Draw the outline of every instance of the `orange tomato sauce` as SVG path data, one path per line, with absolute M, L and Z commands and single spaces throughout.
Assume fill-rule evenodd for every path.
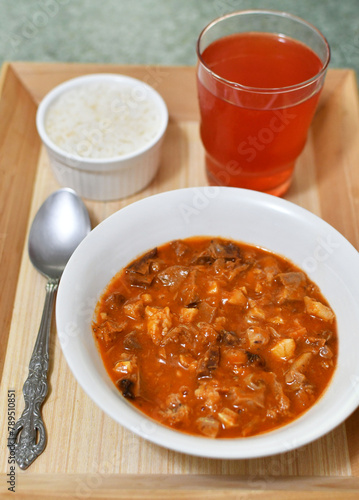
M 335 315 L 318 288 L 303 272 L 286 259 L 260 248 L 219 238 L 198 237 L 173 241 L 154 249 L 133 261 L 112 279 L 98 302 L 93 323 L 93 332 L 101 356 L 107 371 L 120 393 L 138 409 L 156 421 L 183 432 L 215 438 L 245 437 L 271 430 L 291 422 L 313 405 L 327 387 L 336 366 L 338 343 Z

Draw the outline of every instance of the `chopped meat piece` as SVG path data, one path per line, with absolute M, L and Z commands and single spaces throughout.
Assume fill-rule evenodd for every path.
M 302 372 L 303 371 L 298 370 L 299 366 L 294 366 L 294 363 L 291 368 L 285 375 L 285 381 L 288 391 L 294 391 L 296 395 L 296 402 L 305 407 L 309 405 L 312 400 L 314 395 L 313 386 Z
M 142 347 L 140 342 L 138 339 L 138 335 L 136 331 L 132 331 L 125 336 L 123 343 L 123 345 L 126 350 L 133 350 L 141 349 Z
M 229 299 L 228 297 L 228 303 L 233 304 L 239 306 L 243 308 L 247 305 L 247 298 L 244 294 L 242 290 L 238 289 L 236 289 L 231 292 Z
M 126 268 L 126 273 L 130 282 L 132 286 L 146 287 L 150 286 L 153 280 L 153 275 L 151 275 L 151 264 L 157 256 L 157 248 L 155 248 L 148 252 L 139 259 L 135 261 Z
M 321 338 L 311 337 L 308 336 L 305 341 L 305 344 L 316 347 L 323 347 L 325 344 L 325 339 Z
M 299 389 L 295 394 L 296 394 L 296 398 L 297 404 L 299 404 L 302 408 L 306 408 L 312 404 L 315 398 L 313 388 L 310 384 L 306 384 L 304 388 Z
M 329 330 L 325 330 L 321 332 L 320 333 L 320 334 L 326 342 L 326 343 L 330 341 L 333 337 L 333 332 Z
M 246 383 L 247 387 L 253 391 L 255 391 L 262 390 L 265 386 L 264 380 L 262 379 L 261 374 L 262 373 L 258 373 L 252 372 L 253 373 L 249 373 L 244 379 L 245 384 Z
M 264 329 L 259 327 L 251 327 L 247 329 L 246 334 L 249 341 L 250 348 L 251 347 L 262 346 L 266 345 L 269 341 L 270 340 L 270 336 L 268 332 Z
M 234 262 L 230 261 L 226 261 L 224 258 L 220 257 L 215 260 L 212 267 L 213 271 L 212 271 L 216 277 L 221 278 L 224 276 L 230 264 L 231 268 L 234 266 Z
M 248 311 L 248 316 L 252 318 L 259 319 L 264 319 L 266 318 L 266 314 L 264 310 L 262 308 L 258 307 L 250 307 Z
M 306 282 L 306 278 L 304 273 L 302 272 L 288 272 L 286 273 L 281 273 L 277 275 L 278 278 L 285 287 L 294 288 L 292 289 L 297 289 L 301 286 Z
M 217 316 L 214 320 L 213 324 L 214 328 L 218 331 L 222 331 L 222 330 L 226 329 L 227 323 L 227 318 L 223 316 Z
M 122 321 L 120 324 L 110 320 L 107 320 L 99 325 L 93 324 L 93 330 L 97 338 L 100 340 L 102 339 L 105 344 L 106 348 L 110 347 L 118 338 L 123 331 L 127 326 L 127 321 Z
M 271 326 L 267 326 L 267 328 L 272 338 L 277 339 L 281 337 L 281 336 L 277 331 L 276 329 Z
M 190 247 L 183 242 L 179 240 L 175 240 L 170 243 L 171 247 L 174 251 L 177 257 L 182 257 L 187 254 L 191 250 Z
M 169 307 L 161 308 L 146 306 L 145 310 L 145 314 L 147 319 L 147 330 L 153 341 L 156 345 L 160 344 L 162 339 L 168 332 L 172 325 L 172 316 Z
M 262 384 L 252 382 L 246 378 L 247 382 L 247 386 L 249 390 L 241 389 L 237 387 L 231 388 L 228 392 L 227 397 L 230 402 L 234 405 L 238 406 L 242 409 L 248 408 L 252 410 L 256 408 L 265 408 L 265 398 L 266 386 L 263 382 Z
M 150 274 L 143 275 L 139 273 L 131 273 L 129 279 L 131 286 L 143 288 L 146 288 L 151 286 L 154 276 Z
M 283 386 L 282 385 L 277 379 L 276 375 L 272 372 L 272 381 L 271 388 L 276 399 L 279 405 L 278 411 L 281 413 L 286 413 L 289 409 L 290 405 L 290 401 L 288 397 L 284 394 Z
M 304 386 L 308 384 L 308 382 L 304 374 L 301 373 L 292 369 L 290 369 L 285 375 L 285 381 L 288 387 L 292 390 L 296 391 L 302 389 Z
M 213 239 L 207 249 L 200 254 L 196 256 L 192 262 L 197 265 L 210 265 L 214 263 L 217 259 L 223 259 L 226 261 L 234 261 L 241 258 L 241 252 L 240 247 L 232 242 L 224 242 L 217 239 Z
M 302 300 L 306 292 L 306 277 L 304 273 L 300 272 L 289 272 L 278 274 L 277 277 L 283 286 L 278 295 L 277 300 L 278 304 L 282 304 L 288 301 L 295 301 Z
M 305 352 L 301 354 L 294 360 L 294 361 L 291 367 L 291 370 L 297 371 L 302 373 L 303 372 L 304 372 L 312 358 L 313 358 L 313 353 L 311 352 Z
M 282 284 L 282 285 L 290 287 L 297 288 L 303 284 L 306 281 L 305 274 L 299 271 L 300 272 L 294 271 L 295 272 L 292 271 L 288 273 L 279 273 L 277 277 L 278 277 Z
M 171 328 L 164 336 L 161 341 L 160 345 L 163 347 L 172 342 L 177 344 L 181 344 L 181 345 L 186 347 L 191 353 L 194 348 L 194 338 L 197 332 L 197 330 L 190 324 L 182 324 L 178 326 Z
M 284 320 L 283 318 L 279 316 L 274 316 L 276 317 L 270 318 L 268 320 L 269 322 L 274 324 L 279 325 L 284 324 Z
M 116 376 L 117 385 L 121 388 L 125 390 L 126 394 L 123 395 L 126 397 L 132 397 L 127 394 L 131 393 L 133 397 L 139 396 L 140 384 L 140 373 L 139 368 L 137 362 L 137 357 L 134 355 L 130 355 L 126 353 L 122 353 L 119 360 L 114 364 L 113 370 Z M 123 379 L 125 382 L 121 383 Z
M 320 356 L 326 359 L 332 359 L 333 357 L 333 353 L 331 350 L 328 346 L 324 346 L 320 348 L 319 353 Z
M 295 351 L 296 345 L 295 341 L 291 338 L 285 338 L 278 341 L 272 349 L 271 347 L 271 353 L 275 355 L 277 359 L 278 358 L 285 360 L 287 360 L 293 357 Z
M 161 281 L 162 285 L 170 288 L 171 291 L 176 291 L 185 280 L 189 273 L 189 268 L 182 266 L 174 265 L 167 268 L 157 274 L 157 279 Z
M 261 264 L 264 272 L 266 276 L 266 281 L 271 282 L 276 275 L 280 273 L 280 268 L 276 259 L 272 256 L 267 256 L 262 259 L 261 260 Z
M 305 309 L 308 314 L 315 316 L 325 321 L 331 322 L 334 320 L 335 316 L 331 309 L 320 302 L 306 296 L 304 297 Z
M 207 302 L 203 301 L 198 306 L 198 310 L 200 314 L 200 318 L 202 322 L 212 323 L 216 313 L 216 307 L 210 306 Z
M 210 416 L 206 417 L 199 417 L 196 421 L 197 428 L 198 428 L 200 432 L 206 436 L 211 438 L 215 438 L 217 435 L 220 427 L 220 423 L 214 417 Z
M 184 404 L 181 400 L 179 394 L 170 394 L 166 400 L 167 407 L 162 413 L 163 417 L 171 424 L 177 424 L 185 422 L 189 418 L 190 412 L 188 405 Z
M 287 334 L 292 338 L 296 340 L 304 337 L 308 334 L 306 327 L 302 326 L 298 326 L 297 328 L 292 328 L 294 329 L 287 330 Z
M 314 337 L 307 337 L 304 343 L 307 346 L 311 353 L 315 354 L 319 354 L 321 348 L 325 346 L 325 340 L 323 339 L 318 338 Z
M 129 360 L 125 361 L 118 361 L 114 366 L 113 370 L 118 373 L 121 374 L 127 375 L 127 374 L 131 373 L 131 361 Z
M 219 290 L 218 283 L 217 281 L 210 281 L 209 284 L 207 291 L 208 294 L 214 294 L 212 295 L 218 294 Z
M 256 394 L 255 390 L 249 387 L 249 391 L 245 385 L 240 387 L 231 387 L 226 395 L 229 402 L 239 408 L 243 409 L 247 407 L 255 406 L 256 400 Z M 259 406 L 263 407 L 264 398 L 263 391 L 261 391 L 261 403 Z
M 214 238 L 208 248 L 209 254 L 216 259 L 221 258 L 225 258 L 223 259 L 230 260 L 241 259 L 241 251 L 239 246 L 234 243 L 230 241 L 228 242 L 224 242 Z
M 143 318 L 144 316 L 144 305 L 142 301 L 141 300 L 138 300 L 134 301 L 127 301 L 123 307 L 123 310 L 126 315 L 130 318 L 135 319 Z
M 219 363 L 220 355 L 219 346 L 210 346 L 201 359 L 200 359 L 197 371 L 197 376 L 199 379 L 204 378 L 210 378 L 214 370 L 218 367 Z
M 142 300 L 144 304 L 148 304 L 152 302 L 152 298 L 151 294 L 147 293 L 145 293 L 141 295 L 141 300 Z
M 195 265 L 201 266 L 204 265 L 212 265 L 215 260 L 216 259 L 206 253 L 205 253 L 195 257 L 191 263 Z
M 211 384 L 211 381 L 202 382 L 199 386 L 195 391 L 195 397 L 203 401 L 203 405 L 210 410 L 215 411 L 217 403 L 221 400 L 221 396 L 219 393 L 218 388 L 215 384 Z
M 112 310 L 119 307 L 125 303 L 126 302 L 126 298 L 123 294 L 116 292 L 114 292 L 107 297 L 106 301 L 105 301 L 108 306 L 110 310 Z
M 183 304 L 187 307 L 191 307 L 191 304 L 198 304 L 200 301 L 200 297 L 198 292 L 198 288 L 196 284 L 198 273 L 198 269 L 191 269 L 186 279 L 180 288 L 178 292 L 178 297 L 182 304 Z
M 130 273 L 138 273 L 142 275 L 149 274 L 150 270 L 151 261 L 157 257 L 158 253 L 157 248 L 154 248 L 135 261 L 127 267 L 126 271 Z
M 185 368 L 186 368 L 193 370 L 195 369 L 197 365 L 197 361 L 190 355 L 179 354 L 179 361 L 181 365 Z
M 229 346 L 233 346 L 239 344 L 242 340 L 237 336 L 235 332 L 223 330 L 220 332 L 220 336 L 219 339 L 222 344 Z
M 228 282 L 231 282 L 241 275 L 242 272 L 247 270 L 249 268 L 249 264 L 247 263 L 241 263 L 238 261 L 235 262 L 235 267 L 231 270 L 227 270 L 225 275 L 224 276 Z
M 137 364 L 137 360 L 135 356 L 131 356 L 130 358 L 126 359 L 121 359 L 115 363 L 113 370 L 118 374 L 127 375 L 135 374 L 137 375 L 138 368 Z
M 239 425 L 239 414 L 232 410 L 228 408 L 224 408 L 221 412 L 218 413 L 218 417 L 226 429 L 227 428 L 234 427 Z
M 248 363 L 252 365 L 257 365 L 255 366 L 263 367 L 265 366 L 265 362 L 261 356 L 257 354 L 252 353 L 248 351 L 246 351 L 246 354 L 248 359 Z
M 197 331 L 195 335 L 196 348 L 201 350 L 203 354 L 207 349 L 209 345 L 215 345 L 217 342 L 219 337 L 218 333 L 210 323 L 204 322 L 198 322 L 196 326 L 197 327 Z
M 182 308 L 180 311 L 180 321 L 187 322 L 191 322 L 195 319 L 199 312 L 197 308 Z
M 241 366 L 245 365 L 248 361 L 248 357 L 246 352 L 244 350 L 240 349 L 237 347 L 226 347 L 222 350 L 221 351 L 221 355 L 223 359 L 223 362 L 233 366 L 237 365 Z

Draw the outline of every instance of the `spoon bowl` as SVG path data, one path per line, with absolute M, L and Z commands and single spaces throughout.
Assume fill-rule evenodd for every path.
M 32 224 L 29 235 L 28 250 L 30 259 L 35 268 L 47 278 L 45 303 L 39 330 L 29 366 L 29 374 L 23 386 L 23 392 L 25 403 L 25 407 L 21 416 L 9 433 L 8 446 L 15 449 L 15 459 L 21 469 L 26 469 L 42 452 L 46 445 L 46 433 L 41 414 L 41 406 L 46 396 L 48 387 L 47 378 L 49 355 L 49 340 L 53 307 L 55 296 L 61 276 L 70 257 L 78 245 L 91 229 L 91 225 L 88 213 L 81 199 L 72 189 L 63 188 L 50 195 L 42 205 L 36 215 Z
M 30 230 L 28 246 L 28 251 L 31 262 L 38 271 L 48 278 L 59 279 L 70 257 L 77 246 L 88 233 L 91 227 L 87 210 L 82 201 L 72 189 L 64 188 L 55 192 L 47 198 L 37 213 L 35 217 Z

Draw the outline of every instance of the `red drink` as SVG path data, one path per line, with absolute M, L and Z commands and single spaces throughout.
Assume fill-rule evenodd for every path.
M 232 34 L 218 39 L 208 45 L 200 55 L 198 70 L 198 88 L 201 113 L 201 138 L 206 151 L 206 166 L 208 179 L 211 185 L 223 185 L 253 189 L 279 195 L 283 194 L 289 187 L 296 159 L 305 145 L 308 129 L 315 111 L 324 77 L 315 78 L 323 68 L 323 62 L 314 51 L 302 43 L 287 36 L 268 33 L 249 32 Z

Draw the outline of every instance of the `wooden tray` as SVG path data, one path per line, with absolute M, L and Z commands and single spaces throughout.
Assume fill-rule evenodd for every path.
M 300 449 L 268 458 L 247 460 L 222 460 L 204 459 L 176 453 L 147 442 L 118 425 L 97 408 L 77 384 L 63 357 L 53 328 L 51 340 L 50 392 L 42 411 L 49 437 L 46 450 L 27 471 L 16 470 L 16 493 L 18 498 L 82 498 L 250 498 L 283 499 L 306 498 L 359 498 L 359 410 L 343 424 L 324 437 Z M 16 413 L 18 418 L 23 409 L 22 388 L 40 320 L 45 292 L 45 281 L 29 263 L 26 246 L 28 226 L 39 206 L 50 193 L 59 187 L 51 174 L 46 154 L 41 147 L 35 126 L 35 113 L 40 100 L 52 87 L 72 77 L 95 72 L 123 73 L 142 79 L 157 89 L 168 103 L 170 121 L 159 174 L 146 190 L 125 200 L 110 203 L 86 202 L 94 225 L 123 206 L 148 195 L 176 188 L 205 185 L 202 146 L 199 137 L 194 68 L 63 64 L 13 63 L 4 65 L 1 80 L 0 111 L 0 249 L 1 303 L 0 316 L 2 381 L 1 386 L 1 412 L 2 444 L 7 442 L 7 390 L 16 390 Z M 359 250 L 359 105 L 354 71 L 348 70 L 330 70 L 306 147 L 298 162 L 294 181 L 287 198 L 317 214 L 335 227 Z M 1 457 L 1 497 L 7 496 L 8 453 L 4 445 Z

